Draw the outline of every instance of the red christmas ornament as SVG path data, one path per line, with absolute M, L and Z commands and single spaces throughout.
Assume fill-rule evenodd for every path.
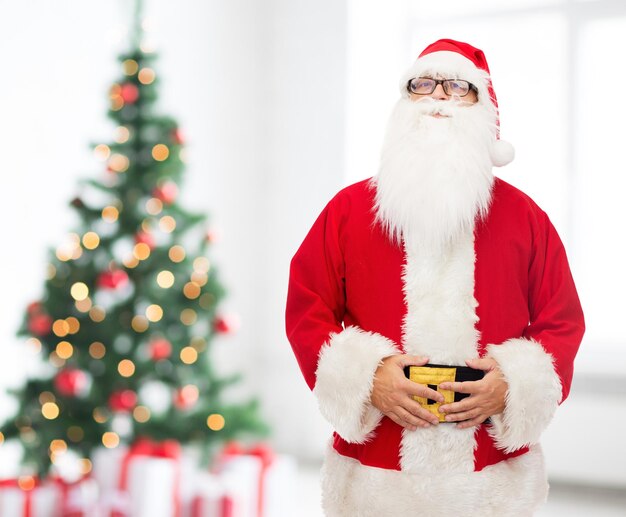
M 137 396 L 135 392 L 129 389 L 114 392 L 110 395 L 108 403 L 111 410 L 115 412 L 129 412 L 134 409 L 137 403 Z
M 52 329 L 53 319 L 46 313 L 41 312 L 39 313 L 34 313 L 30 315 L 28 323 L 28 328 L 29 332 L 37 336 L 45 336 L 49 334 Z
M 216 317 L 213 322 L 213 327 L 216 332 L 223 334 L 230 334 L 235 332 L 237 328 L 239 323 L 237 318 L 233 315 L 222 315 Z
M 153 236 L 152 234 L 148 232 L 143 231 L 138 233 L 135 236 L 135 242 L 138 243 L 144 243 L 148 245 L 150 249 L 154 249 L 155 245 L 155 241 Z
M 176 129 L 172 130 L 171 136 L 174 143 L 178 145 L 182 145 L 184 142 L 184 136 L 180 128 L 174 128 Z
M 165 204 L 172 204 L 176 200 L 178 193 L 178 186 L 172 181 L 167 181 L 157 187 L 153 191 L 153 196 L 161 201 Z
M 102 272 L 98 277 L 97 282 L 98 287 L 105 289 L 115 289 L 122 288 L 127 285 L 129 280 L 128 275 L 125 271 L 120 269 L 115 270 Z
M 43 312 L 43 306 L 41 302 L 38 301 L 30 303 L 27 307 L 27 313 L 30 315 Z
M 197 401 L 199 396 L 197 387 L 193 385 L 188 385 L 181 388 L 178 388 L 175 393 L 173 402 L 176 407 L 183 410 L 191 408 Z
M 63 396 L 74 397 L 85 394 L 89 386 L 89 377 L 84 371 L 73 368 L 68 368 L 60 371 L 54 379 L 54 385 L 57 392 Z
M 132 104 L 136 102 L 139 96 L 139 91 L 138 87 L 134 84 L 130 83 L 126 83 L 121 86 L 120 94 L 125 104 Z
M 157 338 L 152 340 L 149 344 L 149 351 L 150 357 L 153 361 L 157 361 L 169 358 L 171 354 L 172 350 L 171 343 L 167 339 L 163 338 Z
M 218 241 L 219 239 L 219 233 L 214 229 L 208 229 L 205 236 L 207 242 L 212 244 Z

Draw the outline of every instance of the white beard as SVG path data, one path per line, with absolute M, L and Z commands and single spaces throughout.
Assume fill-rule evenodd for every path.
M 417 102 L 402 97 L 397 103 L 390 118 L 382 151 L 379 175 L 375 178 L 377 219 L 395 242 L 436 253 L 443 250 L 473 229 L 475 221 L 485 216 L 489 208 L 493 178 L 490 151 L 496 131 L 494 110 L 480 103 L 469 105 L 452 101 L 435 101 L 429 97 Z M 440 118 L 432 117 L 437 113 L 448 116 Z

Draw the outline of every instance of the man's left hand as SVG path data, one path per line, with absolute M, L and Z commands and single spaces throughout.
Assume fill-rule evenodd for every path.
M 488 357 L 468 360 L 465 362 L 469 367 L 485 371 L 485 376 L 480 381 L 454 382 L 445 382 L 440 384 L 439 388 L 471 395 L 460 401 L 440 406 L 439 411 L 446 414 L 445 418 L 446 422 L 458 422 L 457 427 L 461 429 L 469 428 L 480 424 L 493 415 L 503 413 L 505 406 L 505 400 L 508 389 L 508 385 L 495 359 Z

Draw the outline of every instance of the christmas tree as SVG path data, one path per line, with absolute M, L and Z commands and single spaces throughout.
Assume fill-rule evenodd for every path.
M 69 451 L 80 458 L 84 474 L 92 467 L 89 459 L 96 447 L 113 448 L 144 436 L 155 440 L 174 439 L 183 444 L 198 444 L 207 454 L 222 442 L 247 434 L 258 435 L 266 432 L 255 402 L 225 403 L 224 388 L 238 381 L 238 376 L 221 377 L 214 369 L 209 354 L 214 335 L 230 331 L 230 321 L 218 312 L 224 292 L 214 266 L 207 256 L 211 240 L 204 216 L 186 211 L 177 198 L 184 166 L 184 142 L 176 121 L 156 112 L 158 78 L 155 69 L 156 54 L 141 49 L 140 7 L 137 8 L 132 50 L 119 56 L 122 77 L 110 87 L 110 117 L 115 123 L 113 142 L 95 146 L 95 151 L 107 164 L 103 179 L 85 181 L 83 193 L 71 202 L 80 220 L 78 231 L 69 235 L 68 241 L 52 251 L 42 298 L 28 307 L 19 333 L 40 350 L 44 365 L 42 375 L 28 379 L 22 388 L 14 392 L 20 405 L 16 416 L 1 427 L 0 439 L 18 439 L 24 447 L 24 464 L 40 476 Z

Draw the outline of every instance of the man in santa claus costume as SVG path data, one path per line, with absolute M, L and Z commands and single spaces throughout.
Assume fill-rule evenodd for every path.
M 562 244 L 549 218 L 527 195 L 493 175 L 492 168 L 512 161 L 513 147 L 500 139 L 497 104 L 484 52 L 460 41 L 440 40 L 427 47 L 400 81 L 401 96 L 390 118 L 377 177 L 344 188 L 325 207 L 292 260 L 286 318 L 288 336 L 306 380 L 335 431 L 323 468 L 323 507 L 328 516 L 530 516 L 547 496 L 547 481 L 539 439 L 571 385 L 574 358 L 584 332 L 583 315 Z

